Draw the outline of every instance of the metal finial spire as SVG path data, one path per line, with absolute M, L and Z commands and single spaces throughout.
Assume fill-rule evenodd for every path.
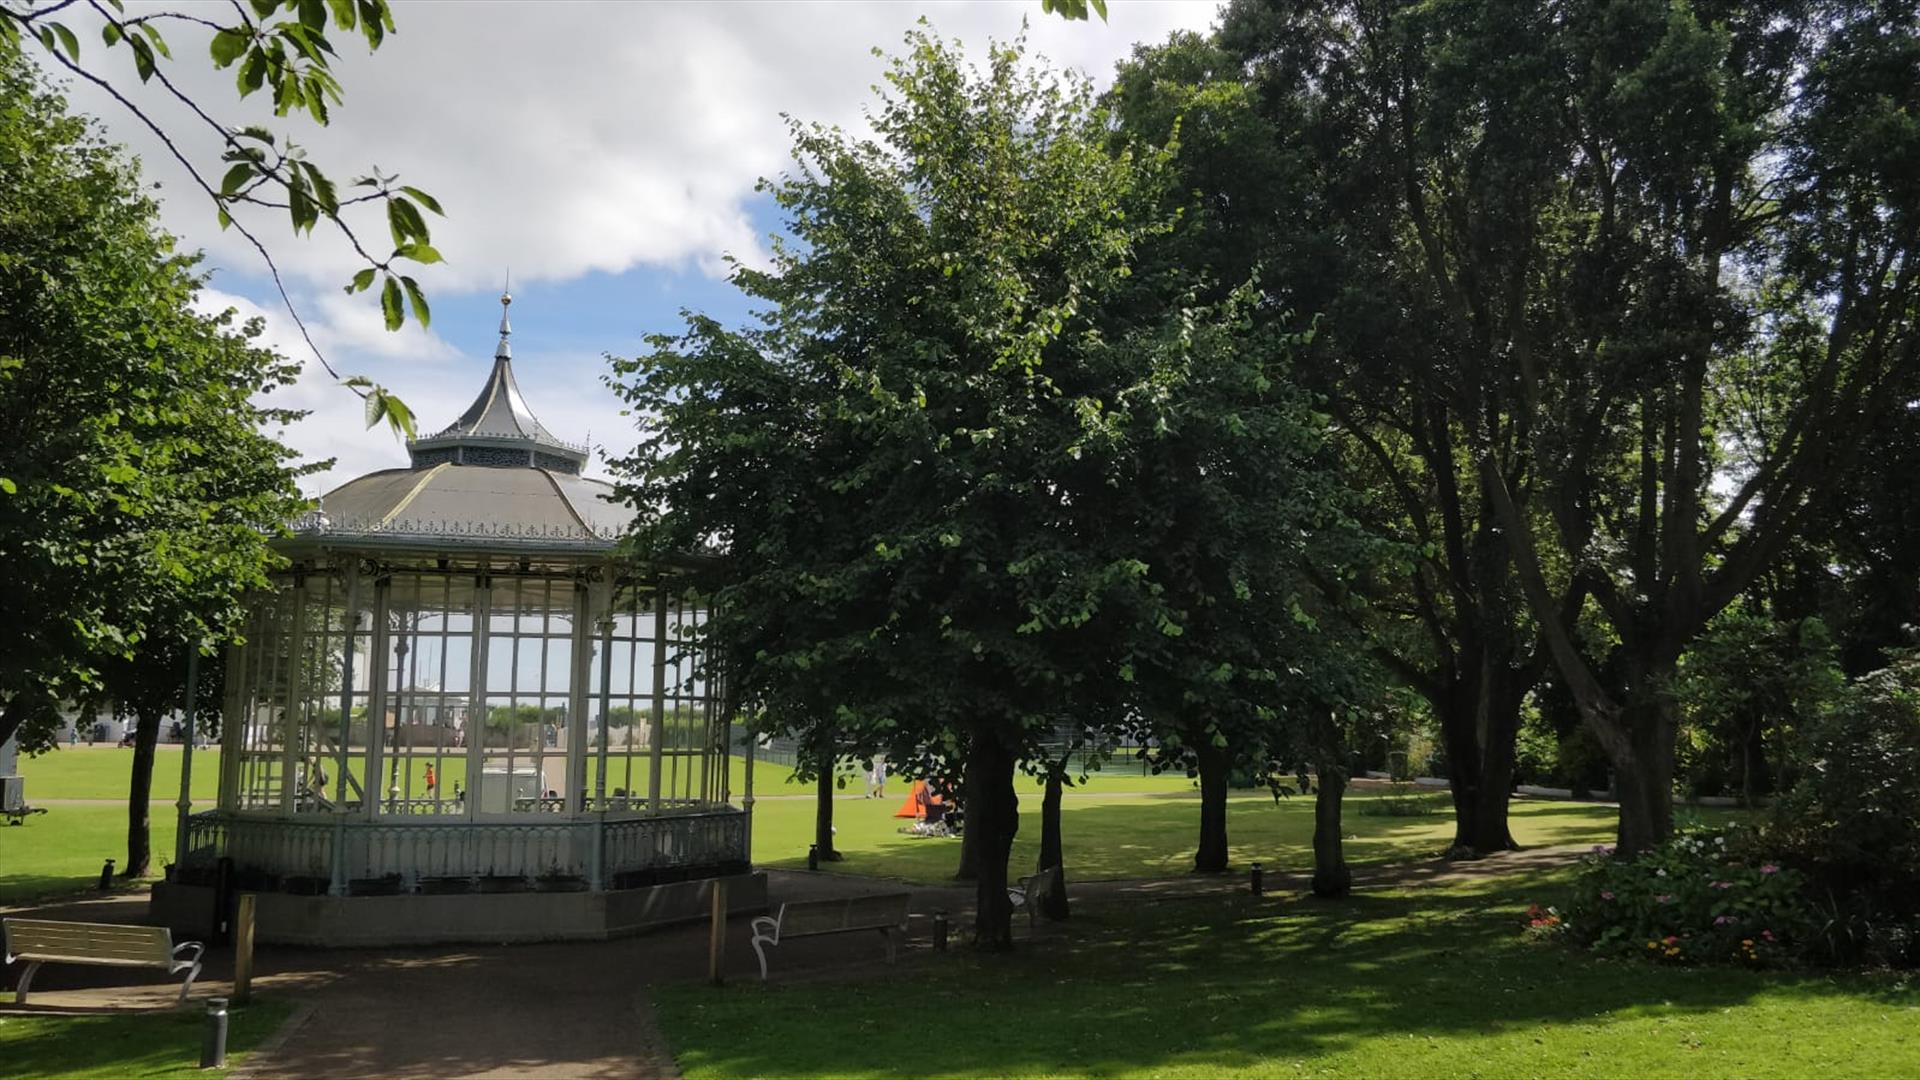
M 502 305 L 502 317 L 500 325 L 500 340 L 496 350 L 496 359 L 511 360 L 510 338 L 511 330 L 508 314 L 508 309 L 512 301 L 511 293 L 504 287 L 500 300 Z

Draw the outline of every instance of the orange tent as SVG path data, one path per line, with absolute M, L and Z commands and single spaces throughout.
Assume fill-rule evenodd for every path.
M 913 785 L 906 799 L 894 815 L 897 818 L 908 818 L 919 819 L 924 817 L 924 811 L 921 801 L 922 792 L 928 787 L 925 780 L 917 780 Z M 943 804 L 943 800 L 934 794 L 929 800 L 934 804 Z

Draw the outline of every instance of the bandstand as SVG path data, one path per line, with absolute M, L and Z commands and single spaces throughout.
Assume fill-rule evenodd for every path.
M 238 892 L 255 892 L 259 940 L 323 945 L 602 937 L 705 913 L 714 880 L 727 879 L 731 908 L 745 911 L 764 903 L 764 880 L 750 873 L 751 743 L 735 804 L 724 688 L 705 660 L 703 603 L 677 577 L 689 565 L 644 565 L 622 555 L 615 541 L 631 513 L 609 499 L 612 485 L 582 475 L 588 450 L 555 438 L 531 412 L 514 377 L 506 297 L 492 373 L 473 404 L 446 429 L 409 443 L 410 466 L 362 475 L 327 494 L 280 545 L 289 565 L 253 603 L 244 642 L 228 652 L 217 807 L 184 817 L 178 859 L 152 901 L 158 921 L 214 933 Z

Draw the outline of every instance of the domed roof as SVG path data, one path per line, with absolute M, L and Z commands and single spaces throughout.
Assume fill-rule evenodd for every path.
M 472 405 L 454 423 L 434 435 L 409 442 L 411 467 L 378 471 L 353 479 L 321 497 L 319 508 L 293 523 L 296 537 L 375 546 L 479 546 L 512 551 L 527 549 L 597 552 L 611 549 L 632 513 L 612 500 L 612 484 L 580 475 L 588 455 L 585 447 L 559 441 L 533 416 L 513 376 L 506 307 L 512 298 L 504 294 L 501 337 L 489 379 Z

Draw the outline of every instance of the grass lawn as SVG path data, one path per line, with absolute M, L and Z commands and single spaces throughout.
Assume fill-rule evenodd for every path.
M 106 745 L 91 747 L 81 744 L 30 757 L 22 756 L 19 763 L 29 804 L 49 799 L 124 799 L 129 789 L 133 750 Z M 171 802 L 178 797 L 181 748 L 175 744 L 157 747 L 153 778 L 152 798 Z M 193 758 L 193 797 L 196 803 L 209 807 L 217 794 L 220 754 L 216 748 L 196 749 Z
M 1062 832 L 1068 880 L 1163 877 L 1188 872 L 1198 833 L 1198 798 L 1174 792 L 1130 796 L 1097 791 L 1062 801 Z M 915 838 L 898 833 L 903 822 L 893 817 L 898 799 L 838 801 L 835 806 L 836 846 L 847 858 L 831 867 L 838 872 L 876 875 L 930 883 L 950 879 L 959 857 L 959 840 Z M 1293 797 L 1276 804 L 1266 792 L 1238 793 L 1230 800 L 1228 828 L 1232 863 L 1242 866 L 1257 860 L 1276 870 L 1307 869 L 1311 863 L 1312 799 Z M 1434 856 L 1452 840 L 1453 824 L 1450 812 L 1416 817 L 1373 816 L 1362 812 L 1379 795 L 1349 795 L 1345 803 L 1348 860 L 1357 863 L 1393 862 Z M 1521 800 L 1512 805 L 1512 830 L 1522 846 L 1610 842 L 1618 819 L 1615 809 L 1591 804 Z M 756 803 L 753 842 L 755 863 L 789 867 L 803 866 L 813 835 L 813 802 L 769 800 Z M 1015 868 L 1032 867 L 1038 854 L 1040 797 L 1038 790 L 1022 791 L 1020 829 L 1011 858 Z
M 37 899 L 91 890 L 97 883 L 103 860 L 113 858 L 117 868 L 125 864 L 127 811 L 124 805 L 69 805 L 52 807 L 47 814 L 30 817 L 22 827 L 0 826 L 0 906 L 18 905 Z M 151 811 L 151 839 L 155 871 L 174 856 L 176 818 L 172 806 L 154 805 Z
M 0 1016 L 0 1075 L 56 1080 L 72 1078 L 169 1077 L 223 1075 L 198 1069 L 204 1014 L 198 1007 L 186 1010 L 110 1016 Z M 235 1065 L 252 1049 L 271 1035 L 292 1012 L 292 1005 L 266 998 L 229 1012 L 228 1064 Z
M 771 1076 L 1258 1076 L 1887 1077 L 1920 1075 L 1920 988 L 1887 979 L 1668 967 L 1598 960 L 1564 946 L 1523 942 L 1520 913 L 1530 899 L 1553 900 L 1560 883 L 1504 879 L 1366 895 L 1338 903 L 1244 896 L 1078 908 L 1071 924 L 1006 957 L 923 953 L 899 967 L 844 981 L 666 987 L 656 994 L 656 1017 L 688 1078 Z

